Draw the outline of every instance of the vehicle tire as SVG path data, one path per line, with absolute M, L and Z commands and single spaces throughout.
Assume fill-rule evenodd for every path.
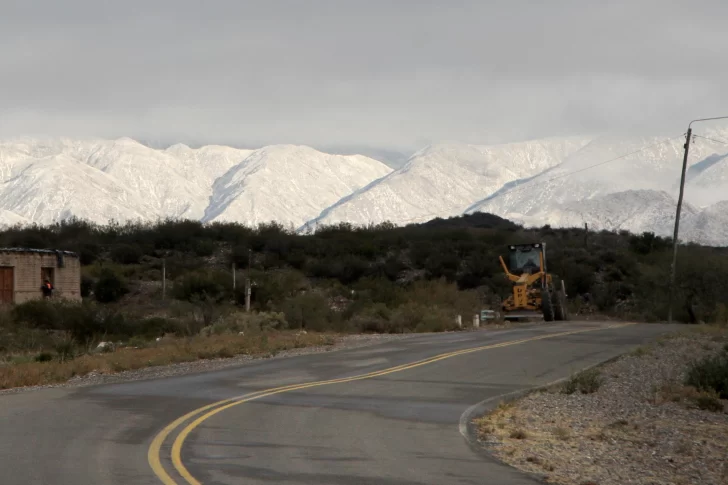
M 554 309 L 551 294 L 547 289 L 541 291 L 542 306 L 542 310 L 544 321 L 549 322 L 554 321 Z

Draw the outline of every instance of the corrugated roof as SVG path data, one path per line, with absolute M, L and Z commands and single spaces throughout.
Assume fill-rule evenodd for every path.
M 67 256 L 71 256 L 78 257 L 77 253 L 69 251 L 46 249 L 22 248 L 0 248 L 0 253 L 6 252 L 21 253 L 29 253 L 48 254 L 52 254 L 54 255 L 60 253 Z

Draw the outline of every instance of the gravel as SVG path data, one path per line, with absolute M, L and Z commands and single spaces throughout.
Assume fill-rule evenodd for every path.
M 728 338 L 726 334 L 691 332 L 662 340 L 599 368 L 602 384 L 597 392 L 590 394 L 563 394 L 561 386 L 532 394 L 511 405 L 505 405 L 478 421 L 481 441 L 496 457 L 515 467 L 542 477 L 548 482 L 569 485 L 667 485 L 728 485 L 728 414 L 697 409 L 690 398 L 692 391 L 682 385 L 688 365 L 697 357 L 719 352 Z M 520 434 L 522 439 L 510 438 Z
M 333 345 L 306 347 L 281 351 L 272 356 L 268 355 L 243 355 L 232 358 L 220 359 L 206 359 L 163 366 L 149 367 L 135 370 L 116 373 L 92 373 L 82 376 L 75 377 L 64 383 L 25 387 L 0 390 L 0 395 L 30 391 L 47 388 L 65 388 L 80 387 L 177 376 L 223 369 L 261 360 L 275 359 L 363 347 L 391 341 L 404 339 L 423 334 L 358 334 L 338 337 Z

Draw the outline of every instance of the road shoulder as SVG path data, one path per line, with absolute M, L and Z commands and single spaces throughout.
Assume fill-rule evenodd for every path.
M 662 338 L 633 352 L 593 368 L 573 379 L 562 380 L 542 388 L 507 396 L 499 403 L 494 401 L 479 403 L 462 416 L 461 430 L 472 444 L 493 457 L 529 474 L 541 477 L 548 482 L 569 485 L 597 484 L 601 485 L 674 483 L 678 484 L 699 483 L 713 484 L 726 483 L 728 471 L 725 461 L 728 451 L 724 438 L 728 433 L 728 402 L 718 400 L 723 410 L 708 393 L 684 385 L 690 364 L 705 356 L 722 355 L 728 345 L 728 330 L 705 327 Z

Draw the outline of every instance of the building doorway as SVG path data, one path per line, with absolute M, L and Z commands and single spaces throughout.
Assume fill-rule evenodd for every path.
M 14 299 L 14 267 L 0 267 L 0 304 L 4 304 L 13 303 Z

